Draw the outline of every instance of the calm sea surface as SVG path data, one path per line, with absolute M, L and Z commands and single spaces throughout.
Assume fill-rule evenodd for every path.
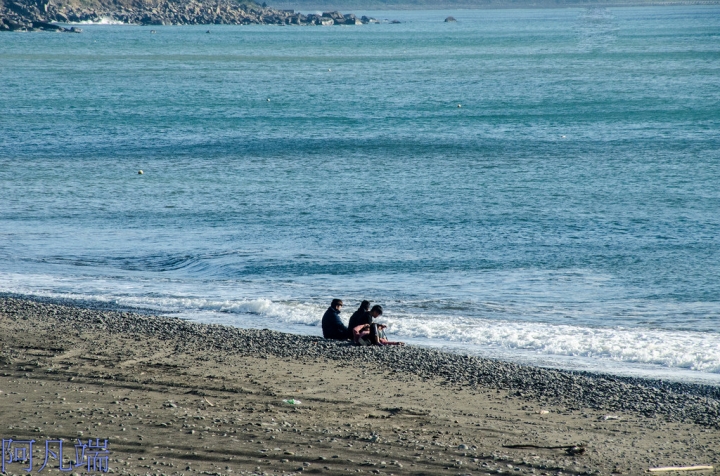
M 403 23 L 342 27 L 213 26 L 209 27 L 151 27 L 85 24 L 83 34 L 0 34 L 0 292 L 101 301 L 120 306 L 136 306 L 200 321 L 318 334 L 321 314 L 334 296 L 346 300 L 346 317 L 365 298 L 384 305 L 392 337 L 419 344 L 543 365 L 720 383 L 720 6 L 686 7 L 479 11 L 363 12 Z M 460 21 L 443 23 L 449 14 Z

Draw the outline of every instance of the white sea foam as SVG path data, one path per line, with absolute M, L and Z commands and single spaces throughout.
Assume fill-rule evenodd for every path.
M 101 17 L 99 21 L 86 20 L 77 22 L 68 22 L 68 24 L 75 25 L 126 25 L 121 21 L 117 20 L 107 17 Z
M 596 328 L 515 321 L 497 321 L 459 318 L 433 319 L 390 318 L 391 330 L 398 335 L 419 338 L 426 338 L 468 345 L 474 347 L 491 347 L 505 349 L 509 351 L 516 349 L 548 355 L 573 356 L 622 362 L 649 364 L 670 368 L 686 369 L 720 374 L 720 334 L 629 328 Z

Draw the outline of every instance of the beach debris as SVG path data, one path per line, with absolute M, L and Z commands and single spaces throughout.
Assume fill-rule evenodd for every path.
M 537 413 L 541 415 L 548 414 L 550 413 L 549 410 L 541 410 L 537 412 Z
M 213 407 L 216 405 L 212 403 L 205 397 L 203 397 L 203 399 L 209 406 Z
M 710 470 L 714 470 L 713 466 L 709 465 L 698 465 L 694 466 L 674 467 L 665 467 L 649 468 L 648 472 L 659 472 L 680 471 L 691 471 Z
M 576 445 L 552 446 L 547 446 L 528 444 L 521 444 L 519 445 L 502 445 L 503 448 L 524 449 L 564 449 L 568 455 L 577 455 L 585 453 L 585 448 L 582 444 Z
M 292 405 L 297 405 L 301 404 L 301 401 L 294 399 L 286 399 L 281 401 L 284 403 Z
M 616 415 L 612 415 L 608 414 L 601 417 L 599 419 L 606 421 L 609 420 L 620 420 L 620 417 Z

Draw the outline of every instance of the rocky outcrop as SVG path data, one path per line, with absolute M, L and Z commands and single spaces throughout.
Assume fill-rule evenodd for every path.
M 371 23 L 378 23 L 375 19 L 364 16 L 359 18 L 352 14 L 343 14 L 337 11 L 306 15 L 292 10 L 279 10 L 254 4 L 243 4 L 230 0 L 160 0 L 155 2 L 124 4 L 118 2 L 110 4 L 97 3 L 94 7 L 81 7 L 61 3 L 57 4 L 49 0 L 4 0 L 0 0 L 0 31 L 29 30 L 81 31 L 77 27 L 65 28 L 54 23 L 70 23 L 112 21 L 130 24 L 153 25 L 233 24 L 237 25 L 252 24 L 281 25 L 355 25 Z

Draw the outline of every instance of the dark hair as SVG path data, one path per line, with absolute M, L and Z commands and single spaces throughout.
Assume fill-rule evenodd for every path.
M 363 310 L 368 311 L 370 307 L 370 302 L 364 299 L 360 305 L 358 310 Z
M 383 313 L 383 309 L 382 306 L 378 305 L 376 305 L 372 307 L 371 312 L 376 312 L 380 315 L 384 314 Z
M 334 308 L 338 306 L 338 305 L 342 305 L 343 303 L 341 299 L 333 299 L 331 303 L 331 307 Z

